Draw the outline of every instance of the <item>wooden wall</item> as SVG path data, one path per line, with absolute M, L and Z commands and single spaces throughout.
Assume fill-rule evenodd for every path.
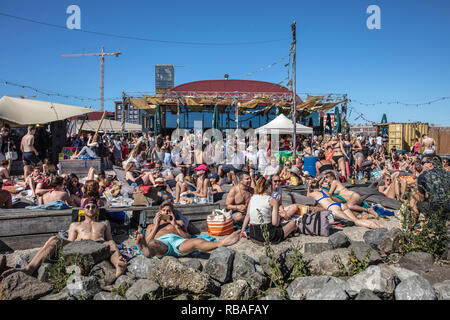
M 430 127 L 429 132 L 429 136 L 435 140 L 436 148 L 436 153 L 441 155 L 442 154 L 450 154 L 450 127 Z

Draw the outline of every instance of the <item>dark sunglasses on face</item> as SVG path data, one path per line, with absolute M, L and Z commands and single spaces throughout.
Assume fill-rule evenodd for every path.
M 282 181 L 280 180 L 273 180 L 274 183 L 280 183 Z
M 95 205 L 88 205 L 84 207 L 88 210 L 95 209 L 98 207 Z

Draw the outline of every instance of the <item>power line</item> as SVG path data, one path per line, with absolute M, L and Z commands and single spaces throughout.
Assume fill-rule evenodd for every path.
M 8 85 L 22 88 L 23 89 L 28 89 L 33 91 L 39 94 L 41 94 L 49 96 L 56 96 L 66 98 L 71 98 L 76 99 L 82 101 L 88 100 L 91 101 L 98 101 L 101 99 L 99 98 L 94 98 L 78 96 L 60 93 L 50 92 L 47 90 L 40 89 L 32 87 L 27 85 L 19 84 L 1 79 L 0 80 L 6 86 Z M 119 97 L 115 97 L 117 98 L 111 98 L 103 99 L 106 101 L 111 101 L 118 100 L 122 99 Z
M 283 41 L 287 39 L 266 40 L 258 41 L 236 42 L 223 43 L 219 42 L 218 43 L 210 42 L 200 42 L 180 41 L 176 41 L 153 39 L 145 38 L 133 36 L 121 35 L 109 33 L 94 31 L 87 30 L 83 29 L 69 29 L 64 26 L 49 23 L 32 19 L 21 17 L 0 12 L 0 16 L 2 16 L 28 22 L 47 26 L 62 29 L 68 31 L 75 31 L 92 34 L 111 37 L 124 39 L 128 39 L 141 41 L 163 43 L 169 44 L 188 45 L 213 46 L 229 46 L 250 45 L 263 44 Z

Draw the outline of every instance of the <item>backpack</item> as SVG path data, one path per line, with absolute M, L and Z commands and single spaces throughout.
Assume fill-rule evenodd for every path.
M 319 212 L 305 214 L 296 221 L 297 223 L 298 229 L 301 234 L 323 236 L 329 236 L 330 232 L 330 227 L 328 217 L 332 212 L 327 210 Z

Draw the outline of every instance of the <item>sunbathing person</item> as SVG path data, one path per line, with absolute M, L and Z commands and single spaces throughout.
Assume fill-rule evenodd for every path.
M 89 198 L 84 200 L 82 205 L 84 209 L 85 215 L 84 221 L 71 223 L 68 232 L 68 239 L 59 238 L 56 236 L 52 236 L 37 253 L 28 265 L 23 268 L 15 268 L 7 270 L 1 275 L 3 278 L 17 271 L 21 271 L 29 275 L 33 275 L 43 262 L 55 254 L 58 247 L 64 246 L 74 241 L 91 240 L 104 243 L 110 246 L 110 253 L 111 251 L 110 262 L 116 267 L 116 278 L 123 274 L 126 270 L 127 264 L 126 260 L 122 257 L 115 243 L 112 238 L 109 221 L 95 221 L 98 206 L 96 198 Z
M 359 226 L 374 229 L 379 228 L 384 226 L 380 222 L 367 220 L 357 219 L 351 210 L 344 204 L 337 202 L 333 202 L 330 197 L 326 192 L 322 190 L 318 181 L 314 180 L 309 183 L 307 196 L 314 198 L 316 200 L 316 204 L 319 204 L 323 208 L 332 212 L 335 217 L 352 221 L 357 226 Z
M 331 195 L 335 194 L 340 196 L 346 200 L 346 204 L 349 209 L 353 211 L 362 212 L 366 212 L 372 216 L 377 219 L 379 218 L 378 214 L 371 208 L 366 209 L 361 206 L 362 202 L 359 194 L 344 187 L 340 181 L 336 179 L 336 177 L 332 172 L 327 173 L 325 178 L 329 186 L 329 191 L 327 192 Z
M 137 169 L 136 164 L 135 162 L 129 162 L 126 167 L 124 172 L 126 181 L 131 185 L 134 183 L 139 186 L 142 185 L 154 185 L 156 184 L 155 180 L 153 176 L 150 172 L 144 172 L 140 173 Z
M 135 240 L 138 247 L 146 258 L 150 258 L 155 256 L 159 257 L 166 256 L 172 256 L 179 257 L 184 256 L 196 250 L 208 252 L 219 247 L 232 245 L 239 240 L 239 230 L 224 238 L 214 242 L 199 238 L 191 238 L 184 223 L 176 218 L 173 211 L 173 205 L 169 202 L 163 202 L 160 206 L 160 211 L 156 214 L 152 224 L 146 228 L 145 237 L 139 229 L 135 234 Z
M 249 237 L 260 242 L 265 242 L 263 235 L 263 230 L 261 226 L 265 224 L 269 233 L 270 242 L 275 244 L 279 243 L 285 239 L 297 229 L 296 221 L 291 221 L 282 227 L 280 224 L 281 218 L 278 209 L 278 201 L 272 197 L 272 185 L 271 181 L 262 176 L 257 181 L 255 189 L 255 193 L 251 198 L 249 202 L 247 213 L 243 222 L 241 236 L 248 237 L 245 231 L 248 225 L 250 228 L 249 233 Z
M 399 185 L 397 178 L 398 174 L 397 175 L 393 175 L 385 174 L 382 178 L 382 179 L 384 183 L 380 182 L 380 186 L 378 187 L 378 191 L 385 195 L 387 198 L 400 200 L 400 196 Z
M 62 177 L 58 176 L 53 179 L 53 180 L 51 185 L 52 189 L 41 197 L 39 205 L 46 204 L 59 200 L 64 201 L 67 205 L 72 206 L 76 206 L 76 204 L 69 195 L 65 189 L 64 180 Z
M 232 210 L 233 214 L 233 218 L 234 222 L 240 224 L 242 223 L 247 212 L 248 204 L 253 193 L 253 189 L 251 186 L 251 179 L 248 173 L 242 171 L 239 175 L 239 184 L 232 187 L 227 196 L 226 203 L 226 210 Z
M 9 173 L 8 169 L 7 168 L 9 164 L 9 162 L 5 160 L 4 159 L 1 163 L 0 170 L 0 180 L 3 181 L 9 180 L 11 179 Z

